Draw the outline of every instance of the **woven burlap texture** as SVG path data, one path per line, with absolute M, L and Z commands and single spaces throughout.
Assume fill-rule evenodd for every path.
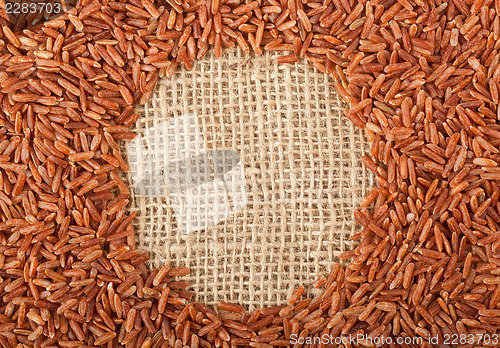
M 246 203 L 241 211 L 232 212 L 214 226 L 195 231 L 181 232 L 173 203 L 174 191 L 163 177 L 164 189 L 152 195 L 137 186 L 137 178 L 147 176 L 160 177 L 169 173 L 150 173 L 143 167 L 151 164 L 165 148 L 158 149 L 143 140 L 139 156 L 136 143 L 125 151 L 132 169 L 126 174 L 132 194 L 130 210 L 138 213 L 134 226 L 138 247 L 149 252 L 152 266 L 158 267 L 167 262 L 173 267 L 184 266 L 191 269 L 191 275 L 187 277 L 195 300 L 211 305 L 223 301 L 237 302 L 251 308 L 282 304 L 294 288 L 301 284 L 305 284 L 310 295 L 318 291 L 307 286 L 330 269 L 332 263 L 340 261 L 338 255 L 351 247 L 350 236 L 361 231 L 353 219 L 353 213 L 362 198 L 374 185 L 374 179 L 359 160 L 369 149 L 362 131 L 354 127 L 343 115 L 344 106 L 335 91 L 332 78 L 317 71 L 306 61 L 285 65 L 276 63 L 276 54 L 266 53 L 262 56 L 246 56 L 239 49 L 228 49 L 220 59 L 210 55 L 195 63 L 192 70 L 181 69 L 171 78 L 161 78 L 148 104 L 137 109 L 142 114 L 134 129 L 140 136 L 169 138 L 157 130 L 158 124 L 193 116 L 202 135 L 201 139 L 191 139 L 194 144 L 200 140 L 205 151 L 230 150 L 240 155 Z M 169 152 L 189 151 L 189 139 L 181 138 L 184 145 Z M 231 187 L 227 196 L 231 202 Z M 175 204 L 189 204 L 184 202 L 177 200 Z M 143 163 L 146 153 L 149 159 Z

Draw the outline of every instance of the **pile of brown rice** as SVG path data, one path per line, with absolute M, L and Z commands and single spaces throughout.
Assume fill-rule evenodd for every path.
M 428 347 L 448 342 L 464 347 L 499 346 L 500 304 L 500 123 L 499 99 L 500 77 L 500 0 L 483 0 L 302 0 L 221 1 L 217 0 L 119 0 L 83 0 L 66 15 L 15 34 L 4 18 L 0 60 L 0 346 L 5 347 L 237 347 L 307 346 L 299 338 L 354 336 L 365 339 L 337 346 L 370 346 L 370 339 L 383 337 L 395 339 L 382 345 L 396 347 Z M 151 271 L 144 264 L 148 256 L 136 250 L 131 215 L 127 214 L 129 192 L 118 171 L 128 169 L 119 152 L 119 141 L 135 137 L 128 128 L 139 118 L 132 105 L 146 102 L 159 78 L 172 75 L 179 65 L 189 68 L 212 47 L 217 57 L 223 48 L 236 46 L 259 55 L 263 49 L 290 52 L 277 60 L 286 64 L 305 57 L 319 70 L 334 76 L 338 93 L 352 105 L 345 115 L 367 133 L 371 143 L 371 157 L 362 160 L 377 176 L 378 186 L 365 198 L 355 219 L 363 226 L 358 246 L 343 256 L 352 260 L 345 269 L 333 264 L 330 274 L 312 284 L 325 290 L 318 297 L 301 299 L 305 287 L 298 287 L 285 305 L 247 312 L 239 305 L 221 303 L 218 314 L 200 303 L 191 303 L 187 283 L 177 278 L 189 273 L 189 269 L 165 267 Z M 423 337 L 424 344 L 396 343 L 395 338 Z

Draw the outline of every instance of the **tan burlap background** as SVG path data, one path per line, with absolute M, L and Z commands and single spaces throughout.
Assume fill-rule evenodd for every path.
M 340 253 L 350 248 L 349 236 L 361 228 L 353 222 L 353 212 L 362 198 L 374 184 L 373 176 L 361 165 L 360 157 L 367 152 L 367 139 L 343 116 L 341 103 L 334 89 L 333 81 L 304 61 L 291 65 L 277 65 L 275 54 L 247 57 L 238 50 L 226 50 L 222 58 L 217 59 L 211 54 L 196 63 L 191 71 L 180 69 L 172 79 L 162 78 L 148 104 L 138 109 L 143 116 L 135 126 L 140 140 L 129 144 L 127 148 L 131 170 L 127 176 L 132 191 L 131 210 L 139 213 L 135 223 L 138 246 L 150 253 L 153 266 L 160 266 L 167 261 L 174 266 L 186 266 L 192 270 L 189 280 L 196 300 L 209 304 L 224 301 L 232 301 L 251 307 L 283 303 L 292 290 L 301 283 L 307 285 L 327 272 Z M 233 150 L 241 159 L 240 165 L 231 164 L 237 178 L 239 167 L 243 177 L 222 184 L 227 195 L 222 201 L 198 206 L 195 210 L 210 214 L 225 206 L 227 217 L 213 226 L 197 230 L 191 226 L 186 231 L 185 221 L 181 222 L 182 204 L 200 204 L 179 198 L 179 191 L 193 189 L 193 185 L 174 185 L 185 172 L 175 170 L 177 164 L 162 172 L 156 170 L 172 159 L 203 155 L 212 156 L 213 150 Z M 213 195 L 212 191 L 221 189 L 220 175 L 209 173 L 215 181 L 203 179 L 198 194 Z M 193 131 L 198 126 L 203 137 L 188 137 L 175 133 L 181 128 L 181 133 Z M 187 117 L 196 120 L 198 124 L 171 126 Z M 157 130 L 164 121 L 170 122 L 168 127 Z M 179 141 L 167 144 L 173 137 Z M 197 142 L 201 142 L 203 149 L 197 148 Z M 158 190 L 158 179 L 163 187 Z

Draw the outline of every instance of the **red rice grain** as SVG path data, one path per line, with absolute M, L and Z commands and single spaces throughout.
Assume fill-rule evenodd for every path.
M 498 335 L 500 323 L 500 245 L 499 164 L 500 127 L 498 123 L 500 10 L 499 1 L 325 1 L 207 1 L 147 0 L 103 1 L 82 1 L 68 14 L 15 34 L 3 18 L 1 23 L 4 42 L 0 62 L 1 123 L 0 136 L 0 346 L 124 347 L 257 347 L 292 346 L 291 336 L 343 335 L 437 337 L 452 334 Z M 191 303 L 186 281 L 175 279 L 189 274 L 189 269 L 164 267 L 150 272 L 144 264 L 148 256 L 135 250 L 132 222 L 136 214 L 127 214 L 130 193 L 116 170 L 129 170 L 120 154 L 117 140 L 135 137 L 128 129 L 139 117 L 131 106 L 146 102 L 159 78 L 173 75 L 179 64 L 189 68 L 213 46 L 216 58 L 221 56 L 223 48 L 237 46 L 247 53 L 261 54 L 263 49 L 288 52 L 277 58 L 277 63 L 294 63 L 304 57 L 323 73 L 332 74 L 338 94 L 350 105 L 345 115 L 365 131 L 372 144 L 370 156 L 361 160 L 377 177 L 378 187 L 367 195 L 354 215 L 364 230 L 353 238 L 361 242 L 341 257 L 353 259 L 345 268 L 335 263 L 328 277 L 323 276 L 311 285 L 325 290 L 314 299 L 301 299 L 307 290 L 302 284 L 291 292 L 287 304 L 248 312 L 240 305 L 220 302 L 221 315 L 199 303 Z

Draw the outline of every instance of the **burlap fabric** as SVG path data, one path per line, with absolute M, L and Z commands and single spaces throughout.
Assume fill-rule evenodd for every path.
M 211 55 L 197 62 L 192 70 L 181 69 L 171 78 L 161 79 L 149 102 L 138 109 L 142 115 L 134 129 L 140 135 L 125 147 L 131 169 L 126 175 L 132 192 L 130 210 L 139 212 L 135 224 L 138 247 L 149 252 L 154 267 L 167 263 L 192 269 L 188 279 L 196 300 L 210 305 L 222 301 L 232 301 L 252 308 L 283 303 L 294 288 L 300 284 L 307 285 L 329 270 L 331 264 L 338 261 L 338 255 L 352 246 L 349 237 L 361 228 L 353 222 L 353 212 L 362 198 L 374 185 L 374 179 L 361 163 L 360 158 L 369 148 L 361 130 L 355 128 L 343 115 L 343 105 L 335 92 L 332 80 L 305 61 L 291 65 L 277 65 L 275 54 L 247 57 L 239 50 L 227 50 L 219 60 Z M 226 164 L 220 169 L 219 155 Z

